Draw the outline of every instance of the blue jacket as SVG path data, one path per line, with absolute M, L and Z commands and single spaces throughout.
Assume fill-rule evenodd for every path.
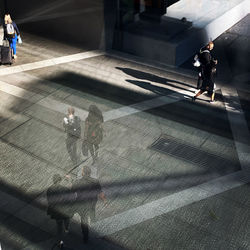
M 19 30 L 15 22 L 13 21 L 12 20 L 12 24 L 14 27 L 15 31 L 18 37 L 20 34 Z M 4 39 L 8 39 L 7 30 L 7 26 L 5 23 L 3 29 L 4 27 Z

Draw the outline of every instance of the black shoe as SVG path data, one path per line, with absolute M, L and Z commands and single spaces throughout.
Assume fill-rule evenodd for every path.
M 192 96 L 192 101 L 195 102 L 197 98 L 195 95 L 193 98 Z
M 59 244 L 59 249 L 63 249 L 64 242 L 62 241 L 60 241 Z

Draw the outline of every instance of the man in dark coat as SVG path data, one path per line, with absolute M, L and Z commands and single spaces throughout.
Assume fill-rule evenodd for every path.
M 105 196 L 101 189 L 101 186 L 98 180 L 91 177 L 90 178 L 91 171 L 89 167 L 85 166 L 82 170 L 82 178 L 78 180 L 73 184 L 73 189 L 75 193 L 76 191 L 77 196 L 76 201 L 76 208 L 77 206 L 76 212 L 80 215 L 81 219 L 81 226 L 83 237 L 84 244 L 88 242 L 89 234 L 89 230 L 90 222 L 95 220 L 95 212 L 96 204 L 98 200 L 98 197 L 102 199 L 103 201 L 107 201 L 106 200 Z
M 208 91 L 208 93 L 211 97 L 211 101 L 209 102 L 214 102 L 215 90 L 214 84 L 215 86 L 214 79 L 216 71 L 217 60 L 215 60 L 212 56 L 210 52 L 214 47 L 214 43 L 213 42 L 209 42 L 207 46 L 202 49 L 199 57 L 199 60 L 201 64 L 202 77 L 203 79 L 202 85 L 200 91 L 193 97 L 193 101 L 195 101 L 197 97 L 206 91 Z

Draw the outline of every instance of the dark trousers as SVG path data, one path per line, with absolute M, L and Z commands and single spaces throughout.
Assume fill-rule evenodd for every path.
M 201 89 L 204 78 L 204 70 L 201 65 L 198 69 L 198 76 L 197 85 L 197 89 Z
M 77 138 L 73 136 L 69 136 L 69 134 L 66 139 L 66 145 L 68 153 L 74 165 L 78 164 L 77 163 Z
M 59 241 L 63 240 L 64 236 L 64 232 L 65 228 L 67 231 L 69 227 L 69 223 L 70 219 L 68 218 L 66 219 L 56 219 L 57 229 L 57 236 Z
M 205 91 L 207 90 L 209 95 L 212 95 L 214 92 L 215 91 L 214 88 L 215 79 L 216 71 L 213 71 L 212 69 L 210 70 L 205 71 L 204 76 L 202 87 L 201 89 Z
M 85 243 L 87 243 L 89 238 L 89 226 L 91 218 L 91 214 L 89 211 L 81 214 L 80 213 L 81 221 L 81 227 L 83 239 Z

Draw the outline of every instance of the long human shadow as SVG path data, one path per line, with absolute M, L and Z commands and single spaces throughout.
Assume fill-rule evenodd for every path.
M 168 95 L 172 93 L 167 89 L 162 87 L 161 87 L 153 85 L 151 83 L 143 81 L 133 80 L 125 80 L 130 83 L 138 86 L 145 89 L 152 91 L 154 93 L 162 95 Z M 183 90 L 187 91 L 189 91 L 183 88 L 180 88 Z M 177 93 L 178 95 L 178 92 Z M 181 94 L 180 95 L 181 97 Z
M 138 79 L 142 79 L 147 80 L 153 82 L 169 85 L 169 86 L 181 89 L 188 90 L 184 88 L 182 88 L 170 83 L 176 83 L 190 88 L 194 88 L 194 86 L 183 82 L 166 78 L 160 77 L 156 75 L 133 69 L 129 68 L 116 67 L 116 69 L 118 69 L 131 76 Z

